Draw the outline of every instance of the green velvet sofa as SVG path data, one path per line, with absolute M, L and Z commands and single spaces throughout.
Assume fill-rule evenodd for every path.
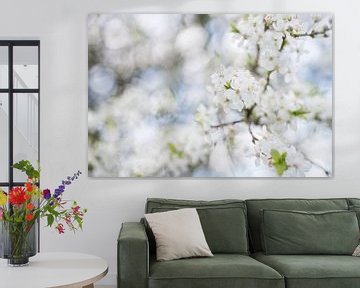
M 204 258 L 196 258 L 159 262 L 155 260 L 156 250 L 154 236 L 143 220 L 136 223 L 123 223 L 118 240 L 118 288 L 255 288 L 360 288 L 360 258 L 349 255 L 305 254 L 301 256 L 301 250 L 295 255 L 270 255 L 264 251 L 264 241 L 262 233 L 262 219 L 264 211 L 308 211 L 308 213 L 319 213 L 327 218 L 328 211 L 336 213 L 345 213 L 344 217 L 349 217 L 347 211 L 354 211 L 356 220 L 355 224 L 345 219 L 345 225 L 359 225 L 356 216 L 360 211 L 360 199 L 272 199 L 203 201 L 158 199 L 147 199 L 145 213 L 162 212 L 177 209 L 191 207 L 197 208 L 205 236 L 214 257 Z M 339 246 L 341 242 L 333 244 Z

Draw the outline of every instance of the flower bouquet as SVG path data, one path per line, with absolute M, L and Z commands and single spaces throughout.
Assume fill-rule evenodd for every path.
M 79 171 L 72 176 L 67 177 L 53 192 L 48 189 L 41 190 L 38 185 L 40 177 L 40 168 L 35 169 L 29 161 L 23 160 L 13 165 L 13 167 L 20 170 L 26 174 L 28 178 L 23 187 L 12 187 L 7 195 L 0 187 L 0 220 L 1 228 L 0 251 L 0 257 L 8 259 L 9 265 L 18 266 L 27 264 L 30 257 L 36 254 L 36 224 L 39 218 L 45 218 L 47 222 L 47 226 L 55 228 L 59 234 L 65 233 L 65 226 L 71 231 L 82 229 L 83 219 L 86 209 L 81 209 L 79 205 L 74 201 L 69 202 L 63 199 L 63 193 L 67 187 L 80 176 L 81 172 Z

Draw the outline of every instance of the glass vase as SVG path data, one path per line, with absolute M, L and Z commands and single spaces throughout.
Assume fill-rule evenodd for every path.
M 29 261 L 29 257 L 36 255 L 37 250 L 36 223 L 30 227 L 28 222 L 13 222 L 1 221 L 1 230 L 0 257 L 8 260 L 8 266 L 23 266 L 28 265 Z

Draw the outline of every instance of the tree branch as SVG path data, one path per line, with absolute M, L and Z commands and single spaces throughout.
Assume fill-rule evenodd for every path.
M 209 127 L 214 128 L 221 128 L 226 126 L 233 125 L 243 122 L 245 122 L 244 119 L 240 119 L 242 120 L 231 121 L 233 122 L 227 122 L 215 125 L 212 125 Z
M 309 37 L 313 38 L 319 35 L 324 35 L 322 36 L 327 37 L 327 35 L 325 33 L 331 30 L 330 28 L 326 27 L 322 30 L 324 31 L 314 31 L 314 30 L 310 32 L 298 34 L 291 34 L 291 36 L 295 38 L 304 37 Z
M 268 86 L 271 86 L 270 82 L 270 78 L 271 74 L 276 70 L 270 70 L 272 71 L 268 71 L 266 78 L 266 81 L 263 92 L 265 92 L 267 90 Z

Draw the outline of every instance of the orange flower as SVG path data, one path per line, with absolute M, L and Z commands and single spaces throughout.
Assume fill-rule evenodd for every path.
M 25 183 L 26 190 L 29 192 L 33 191 L 33 187 L 31 183 L 30 182 L 26 182 L 28 183 Z
M 27 193 L 24 195 L 25 200 L 29 200 L 31 197 L 31 195 Z
M 34 207 L 35 206 L 31 203 L 29 203 L 28 205 L 27 203 L 26 209 L 29 210 L 33 209 Z
M 33 215 L 32 214 L 28 214 L 27 216 L 26 214 L 26 219 L 27 221 L 31 221 L 33 219 Z

